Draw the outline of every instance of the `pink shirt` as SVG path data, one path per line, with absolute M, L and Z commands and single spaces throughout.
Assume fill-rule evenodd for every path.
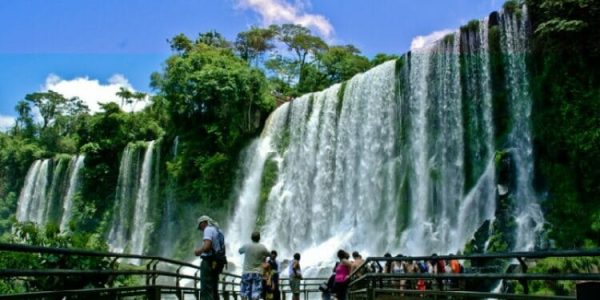
M 342 282 L 346 281 L 347 278 L 350 273 L 350 267 L 349 267 L 342 263 L 341 263 L 337 266 L 335 274 L 335 282 Z

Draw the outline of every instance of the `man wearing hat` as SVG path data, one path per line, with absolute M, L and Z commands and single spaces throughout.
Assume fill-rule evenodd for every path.
M 200 267 L 201 275 L 201 288 L 200 299 L 205 300 L 218 300 L 218 286 L 219 272 L 216 272 L 213 267 L 214 255 L 225 247 L 223 235 L 219 229 L 217 223 L 208 216 L 204 215 L 199 218 L 197 224 L 199 230 L 203 231 L 203 244 L 198 248 L 196 248 L 194 252 L 196 256 L 200 256 L 202 260 Z

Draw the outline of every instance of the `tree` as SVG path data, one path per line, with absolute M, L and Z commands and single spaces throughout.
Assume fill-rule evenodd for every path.
M 331 84 L 341 82 L 349 79 L 353 76 L 358 73 L 367 71 L 371 66 L 368 59 L 366 57 L 359 55 L 361 51 L 352 45 L 347 45 L 343 46 L 333 46 L 319 56 L 319 62 L 323 65 L 327 78 Z
M 297 62 L 287 57 L 280 55 L 276 55 L 270 59 L 265 62 L 265 67 L 268 71 L 272 72 L 277 79 L 287 84 L 288 85 L 292 85 L 294 77 L 298 74 L 298 66 Z
M 251 29 L 244 32 L 238 33 L 235 44 L 235 47 L 240 57 L 249 63 L 261 57 L 265 53 L 275 47 L 273 40 L 277 33 L 274 27 L 271 27 L 264 29 L 256 27 L 251 27 Z
M 303 82 L 303 70 L 308 58 L 311 56 L 315 56 L 328 48 L 327 44 L 320 38 L 311 34 L 310 30 L 300 25 L 292 24 L 284 24 L 280 26 L 275 26 L 272 28 L 277 30 L 279 40 L 289 47 L 287 48 L 296 55 L 298 64 L 298 82 Z
M 15 111 L 17 112 L 18 116 L 15 123 L 15 134 L 22 134 L 27 137 L 33 137 L 34 133 L 34 125 L 33 118 L 31 114 L 31 108 L 28 102 L 23 100 L 19 101 L 15 107 Z
M 118 92 L 116 94 L 121 100 L 121 105 L 119 106 L 123 107 L 127 104 L 128 105 L 132 103 L 134 98 L 134 93 L 128 89 L 124 87 L 120 87 Z
M 166 41 L 170 44 L 171 50 L 177 52 L 181 54 L 186 53 L 189 51 L 193 48 L 193 44 L 191 40 L 186 36 L 181 33 L 170 39 Z
M 41 116 L 43 120 L 42 129 L 43 131 L 54 120 L 56 116 L 62 112 L 63 107 L 67 100 L 64 96 L 51 90 L 47 92 L 38 92 L 26 95 L 25 100 L 30 102 L 34 104 L 39 110 Z
M 238 153 L 259 130 L 262 123 L 274 106 L 273 98 L 269 94 L 267 81 L 263 73 L 255 69 L 226 49 L 199 44 L 184 56 L 174 55 L 167 60 L 163 73 L 152 75 L 152 87 L 158 90 L 155 99 L 157 105 L 166 107 L 168 116 L 173 125 L 169 134 L 173 136 L 177 135 L 186 146 L 181 148 L 178 156 L 176 177 L 184 193 L 180 196 L 183 201 L 199 201 L 209 207 L 222 207 L 229 198 L 234 176 Z
M 217 48 L 230 49 L 231 47 L 231 43 L 224 38 L 220 33 L 214 30 L 209 31 L 204 33 L 200 33 L 195 43 L 196 45 L 203 44 L 209 46 L 211 46 Z

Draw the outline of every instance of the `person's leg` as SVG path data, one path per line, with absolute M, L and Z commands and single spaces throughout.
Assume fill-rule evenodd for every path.
M 200 268 L 201 274 L 201 286 L 200 299 L 205 300 L 218 300 L 219 297 L 215 298 L 215 292 L 219 293 L 215 289 L 215 285 L 214 272 L 212 271 L 211 264 L 206 260 L 202 260 Z
M 275 273 L 272 278 L 273 280 L 273 300 L 280 300 L 280 296 L 279 279 L 279 274 L 277 273 Z
M 247 300 L 251 299 L 251 293 L 252 291 L 250 274 L 246 273 L 242 274 L 242 278 L 240 290 L 240 294 L 242 298 L 242 299 Z
M 219 290 L 218 286 L 219 282 L 219 274 L 213 270 L 213 283 L 212 281 L 213 286 L 214 300 L 218 300 L 220 299 L 219 294 Z
M 262 294 L 262 279 L 261 275 L 257 273 L 253 273 L 251 279 L 252 277 L 252 291 L 251 296 L 253 300 L 260 299 L 260 298 Z

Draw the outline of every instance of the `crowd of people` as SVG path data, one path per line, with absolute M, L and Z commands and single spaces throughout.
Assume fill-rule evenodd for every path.
M 368 272 L 373 272 L 393 274 L 419 274 L 463 273 L 463 267 L 457 259 L 445 259 L 440 259 L 437 254 L 433 254 L 428 260 L 416 261 L 406 258 L 399 254 L 394 257 L 389 253 L 384 254 L 385 261 L 383 267 L 379 262 L 374 261 L 366 265 L 362 256 L 356 250 L 351 255 L 341 248 L 337 253 L 337 261 L 327 282 L 320 286 L 324 300 L 346 300 L 350 275 L 358 277 Z M 266 246 L 260 243 L 260 232 L 253 232 L 251 236 L 251 242 L 242 246 L 238 251 L 244 258 L 240 293 L 244 300 L 264 299 L 269 300 L 279 300 L 281 296 L 280 283 L 280 264 L 277 259 L 278 254 L 276 250 L 269 251 Z M 203 244 L 193 252 L 202 258 L 201 268 L 201 300 L 218 300 L 218 277 L 226 263 L 224 237 L 217 223 L 208 216 L 203 216 L 198 219 L 198 229 L 203 231 Z M 448 289 L 457 287 L 458 283 L 451 280 L 438 279 L 434 280 L 416 279 L 387 279 L 379 281 L 382 286 L 393 287 L 400 289 L 420 290 L 433 289 Z M 302 277 L 302 270 L 300 262 L 301 257 L 299 253 L 295 253 L 292 260 L 288 263 L 287 274 L 292 295 L 292 300 L 299 300 Z

